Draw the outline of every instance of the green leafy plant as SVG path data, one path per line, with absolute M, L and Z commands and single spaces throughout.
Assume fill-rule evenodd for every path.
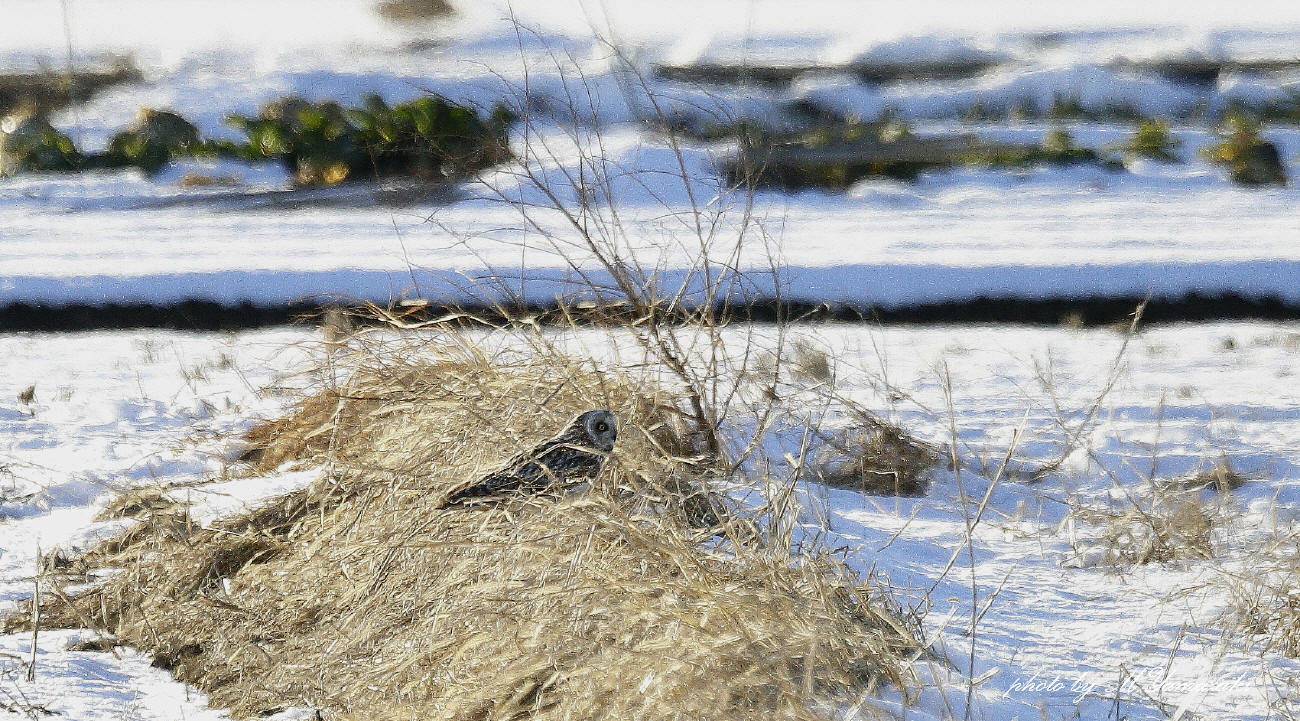
M 110 141 L 103 163 L 110 166 L 131 165 L 150 173 L 155 172 L 177 155 L 187 154 L 200 147 L 201 142 L 198 130 L 194 125 L 176 113 L 145 108 L 141 111 L 136 125 L 130 129 L 117 133 Z
M 1094 161 L 1098 158 L 1097 154 L 1094 150 L 1078 146 L 1075 142 L 1072 135 L 1065 129 L 1058 128 L 1050 131 L 1046 134 L 1041 142 L 1039 152 L 1032 160 L 1060 164 Z
M 378 95 L 370 95 L 360 109 L 349 111 L 348 118 L 356 128 L 356 141 L 362 153 L 368 157 L 374 176 L 407 175 L 429 179 L 457 175 L 500 162 L 508 157 L 504 134 L 514 116 L 505 106 L 497 106 L 486 122 L 473 110 L 436 96 L 425 97 L 390 108 Z
M 1121 148 L 1126 155 L 1132 157 L 1153 159 L 1168 162 L 1175 162 L 1180 159 L 1176 152 L 1181 143 L 1171 135 L 1168 124 L 1159 120 L 1150 119 L 1140 123 L 1133 134 Z
M 248 141 L 234 150 L 247 159 L 280 159 L 293 171 L 299 185 L 330 185 L 349 178 L 407 176 L 435 180 L 462 175 L 500 162 L 509 157 L 505 135 L 514 115 L 500 105 L 484 120 L 474 110 L 433 95 L 391 107 L 378 95 L 369 95 L 360 108 L 345 109 L 331 101 L 314 103 L 292 96 L 264 106 L 256 117 L 231 116 L 227 123 L 244 131 Z
M 333 101 L 312 103 L 294 95 L 263 105 L 256 117 L 230 116 L 227 123 L 244 131 L 248 141 L 237 149 L 239 154 L 249 160 L 272 158 L 282 160 L 295 175 L 296 182 L 305 185 L 328 185 L 343 181 L 363 166 L 364 157 L 356 143 L 355 132 L 341 107 Z
M 82 167 L 84 158 L 69 136 L 55 129 L 44 116 L 35 115 L 14 123 L 13 129 L 3 134 L 3 168 L 21 171 L 72 171 Z
M 1226 118 L 1218 141 L 1205 150 L 1205 155 L 1210 162 L 1227 168 L 1234 183 L 1247 186 L 1284 185 L 1287 179 L 1277 146 L 1260 138 L 1261 123 L 1243 113 L 1230 113 Z

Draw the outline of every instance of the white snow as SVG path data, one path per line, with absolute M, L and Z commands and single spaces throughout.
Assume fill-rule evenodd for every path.
M 255 417 L 275 413 L 284 401 L 271 388 L 280 365 L 302 357 L 291 345 L 302 333 L 272 331 L 234 336 L 196 336 L 155 332 L 52 335 L 5 335 L 0 343 L 0 444 L 0 517 L 3 521 L 5 543 L 0 552 L 0 608 L 27 592 L 12 581 L 30 574 L 38 547 L 80 546 L 96 537 L 102 525 L 90 521 L 100 507 L 118 491 L 141 484 L 182 485 L 220 474 L 230 459 L 227 437 Z M 223 499 L 221 484 L 188 490 L 200 502 L 206 494 Z M 34 387 L 34 401 L 28 404 L 15 399 L 27 387 Z M 275 481 L 256 484 L 274 489 Z M 243 489 L 244 498 L 258 495 Z
M 1285 103 L 1297 97 L 1297 72 L 1228 74 L 1204 88 L 1127 70 L 1121 60 L 1293 60 L 1300 43 L 1300 3 L 1141 3 L 750 1 L 465 3 L 455 20 L 403 29 L 379 21 L 368 0 L 242 2 L 68 0 L 68 37 L 58 2 L 8 0 L 0 10 L 0 71 L 63 67 L 70 38 L 74 65 L 94 65 L 115 53 L 133 56 L 146 81 L 107 90 L 53 120 L 92 150 L 147 106 L 177 109 L 210 137 L 233 137 L 223 118 L 289 93 L 350 103 L 378 91 L 392 103 L 433 91 L 482 106 L 527 92 L 536 124 L 511 142 L 567 208 L 592 199 L 599 233 L 669 286 L 698 281 L 696 219 L 730 239 L 744 218 L 717 171 L 733 149 L 721 143 L 686 142 L 679 157 L 642 123 L 655 108 L 698 126 L 770 114 L 796 99 L 871 118 L 888 108 L 911 116 L 918 133 L 973 132 L 992 139 L 1036 143 L 1054 124 L 987 125 L 954 120 L 972 104 L 1049 107 L 1058 95 L 1098 111 L 1116 103 L 1167 116 L 1230 102 Z M 1229 323 L 1148 328 L 1131 342 L 1114 386 L 1093 412 L 1121 340 L 1112 330 L 818 326 L 798 331 L 831 354 L 843 392 L 939 447 L 950 442 L 950 402 L 964 472 L 940 474 L 926 498 L 885 499 L 801 486 L 806 532 L 843 548 L 854 567 L 887 577 L 905 602 L 925 609 L 926 630 L 956 665 L 921 670 L 944 689 L 929 689 L 908 718 L 962 718 L 967 679 L 978 679 L 973 719 L 1164 718 L 1185 711 L 1216 720 L 1277 718 L 1300 666 L 1222 629 L 1228 602 L 1220 580 L 1248 566 L 1259 546 L 1293 526 L 1300 494 L 1300 385 L 1294 382 L 1300 335 L 1297 324 Z M 0 178 L 0 303 L 282 302 L 325 296 L 451 300 L 507 291 L 538 301 L 576 288 L 568 258 L 591 268 L 560 213 L 510 165 L 456 190 L 455 199 L 422 196 L 399 184 L 364 186 L 291 192 L 287 172 L 276 166 L 186 160 L 150 178 L 131 171 Z M 988 296 L 1053 297 L 1234 292 L 1300 302 L 1300 189 L 1238 189 L 1200 156 L 1213 132 L 1195 119 L 1174 122 L 1183 164 L 1135 163 L 1125 172 L 1086 168 L 928 173 L 912 184 L 869 179 L 843 193 L 759 191 L 736 267 L 748 273 L 746 290 L 824 302 L 895 306 Z M 276 385 L 296 384 L 315 332 L 298 328 L 211 336 L 164 332 L 0 335 L 0 612 L 29 595 L 37 549 L 81 549 L 126 523 L 93 519 L 116 490 L 157 482 L 196 504 L 197 523 L 313 481 L 311 468 L 257 479 L 224 478 L 234 433 L 286 403 Z M 29 638 L 0 636 L 0 710 L 15 693 L 73 719 L 225 718 L 141 657 L 68 650 L 80 632 L 42 633 L 34 686 L 21 679 Z M 1183 477 L 1225 457 L 1252 481 L 1232 494 L 1216 557 L 1116 572 L 1102 561 L 1095 527 L 1068 515 L 1070 503 L 1106 506 L 1148 493 L 1148 480 Z M 696 86 L 656 77 L 656 63 L 828 64 L 912 61 L 997 59 L 998 68 L 970 81 L 862 83 L 846 74 L 811 74 L 784 88 Z M 979 504 L 1017 428 L 1020 441 L 973 537 L 974 568 L 963 554 L 940 576 L 967 533 L 963 507 Z M 1127 125 L 1069 122 L 1075 140 L 1091 147 L 1115 146 L 1132 132 Z M 1273 124 L 1264 131 L 1290 165 L 1300 151 L 1300 130 Z M 1059 457 L 1060 469 L 1033 485 L 1022 474 Z M 789 418 L 772 443 L 789 445 L 804 419 Z M 597 331 L 577 341 L 598 352 L 609 340 Z M 774 255 L 782 264 L 778 281 L 764 272 Z M 984 614 L 967 635 L 972 606 Z M 34 403 L 16 398 L 34 384 Z
M 90 721 L 97 719 L 129 719 L 143 721 L 171 721 L 178 718 L 208 721 L 230 718 L 226 713 L 206 707 L 206 696 L 201 692 L 178 683 L 165 671 L 151 665 L 152 659 L 129 648 L 117 648 L 114 653 L 75 651 L 68 648 L 82 641 L 95 639 L 93 633 L 75 631 L 44 631 L 40 636 L 36 661 L 38 671 L 34 683 L 22 680 L 23 669 L 17 658 L 27 661 L 30 647 L 13 637 L 0 637 L 0 718 L 11 719 L 52 717 Z M 35 706 L 30 716 L 19 710 Z
M 977 80 L 951 81 L 940 83 L 906 83 L 875 90 L 854 82 L 846 87 L 843 81 L 823 84 L 816 79 L 808 79 L 795 89 L 799 96 L 824 107 L 869 120 L 877 118 L 888 109 L 908 117 L 934 118 L 957 117 L 978 105 L 990 112 L 1005 113 L 1014 109 L 1027 107 L 1039 113 L 1047 113 L 1056 101 L 1075 102 L 1086 111 L 1103 113 L 1112 108 L 1132 109 L 1147 116 L 1180 116 L 1191 112 L 1204 98 L 1204 94 L 1169 81 L 1132 76 L 1120 71 L 1089 64 L 1072 65 L 1029 70 L 1014 68 L 995 72 Z M 1277 87 L 1269 99 L 1288 99 L 1288 94 Z M 1240 93 L 1232 93 L 1230 97 L 1248 99 Z M 1215 97 L 1215 108 L 1224 103 Z

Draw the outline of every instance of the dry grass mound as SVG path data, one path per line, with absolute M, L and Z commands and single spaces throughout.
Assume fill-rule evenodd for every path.
M 1191 490 L 1168 487 L 1154 489 L 1148 494 L 1128 497 L 1125 502 L 1106 507 L 1094 506 L 1081 506 L 1071 511 L 1071 516 L 1098 530 L 1097 536 L 1088 543 L 1101 552 L 1099 563 L 1121 568 L 1144 564 L 1209 559 L 1216 557 L 1216 531 L 1230 516 L 1229 505 L 1221 498 L 1207 498 L 1199 489 Z
M 160 513 L 94 553 L 97 565 L 121 569 L 99 587 L 44 609 L 48 624 L 69 626 L 96 625 L 149 652 L 179 677 L 206 690 L 213 702 L 244 718 L 291 706 L 315 706 L 331 718 L 370 719 L 645 718 L 824 718 L 855 704 L 885 683 L 905 687 L 905 659 L 918 651 L 915 628 L 890 612 L 887 598 L 831 559 L 740 542 L 724 517 L 721 542 L 691 523 L 680 499 L 693 444 L 668 391 L 556 355 L 488 355 L 471 347 L 429 344 L 422 348 L 380 349 L 353 364 L 346 381 L 306 397 L 293 414 L 255 430 L 253 461 L 266 468 L 288 460 L 319 462 L 328 470 L 320 482 L 239 516 L 200 527 L 181 514 Z M 477 509 L 439 507 L 446 491 L 556 431 L 576 411 L 607 406 L 620 418 L 620 437 L 613 459 L 590 493 L 557 501 L 536 499 Z
M 1283 536 L 1269 540 L 1230 568 L 1225 568 L 1219 582 L 1229 597 L 1228 610 L 1221 621 L 1225 627 L 1246 637 L 1252 653 L 1276 653 L 1291 659 L 1300 659 L 1300 533 L 1286 528 Z
M 1213 489 L 1221 493 L 1227 493 L 1237 489 L 1248 483 L 1250 479 L 1234 470 L 1229 460 L 1226 456 L 1211 465 L 1185 477 L 1170 482 L 1171 487 L 1189 490 Z
M 100 521 L 119 518 L 133 518 L 165 512 L 175 509 L 179 504 L 167 496 L 167 489 L 157 485 L 147 485 L 122 491 L 96 515 L 95 520 Z
M 834 433 L 821 433 L 812 470 L 812 478 L 830 487 L 851 490 L 872 495 L 899 496 L 922 496 L 929 488 L 931 470 L 941 462 L 941 457 L 935 450 L 908 435 L 899 427 L 863 412 L 849 428 Z
M 1264 581 L 1253 579 L 1234 584 L 1231 588 L 1231 607 L 1236 615 L 1237 624 L 1243 632 L 1259 640 L 1258 652 L 1275 651 L 1289 658 L 1300 658 L 1300 583 L 1296 580 L 1300 570 L 1300 564 L 1292 558 L 1292 567 L 1287 574 Z

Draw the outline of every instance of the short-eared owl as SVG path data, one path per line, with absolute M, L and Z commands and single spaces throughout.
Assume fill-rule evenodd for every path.
M 446 506 L 492 501 L 511 494 L 537 493 L 549 490 L 559 490 L 595 477 L 614 446 L 617 436 L 615 415 L 607 410 L 589 410 L 575 417 L 561 433 L 514 457 L 498 470 L 482 478 L 453 490 L 444 502 Z

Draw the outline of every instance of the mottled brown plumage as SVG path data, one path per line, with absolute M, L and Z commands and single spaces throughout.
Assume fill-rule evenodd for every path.
M 578 415 L 562 432 L 528 451 L 518 454 L 496 471 L 450 492 L 443 506 L 492 502 L 511 495 L 533 494 L 562 489 L 595 477 L 614 446 L 617 436 L 615 416 L 609 410 L 591 410 Z

